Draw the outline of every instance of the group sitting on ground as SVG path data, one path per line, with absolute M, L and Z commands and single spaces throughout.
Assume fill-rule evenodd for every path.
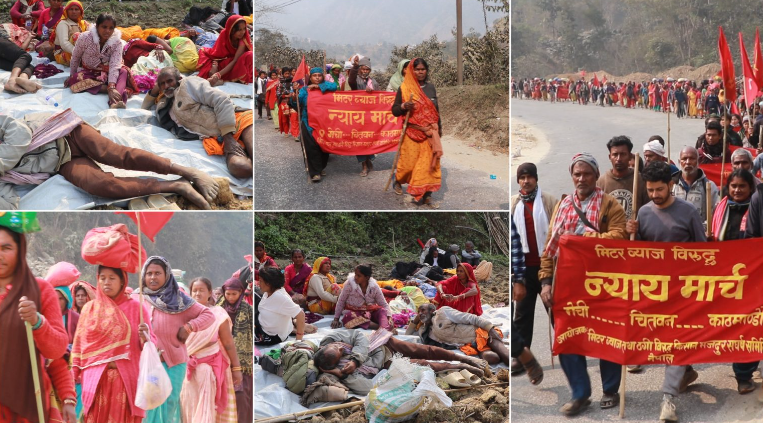
M 331 258 L 321 257 L 314 260 L 312 267 L 305 263 L 305 253 L 299 249 L 292 250 L 290 263 L 282 272 L 273 258 L 267 255 L 264 244 L 256 240 L 254 264 L 256 276 L 254 289 L 255 317 L 255 346 L 280 346 L 259 359 L 263 369 L 283 377 L 289 390 L 302 396 L 302 405 L 323 401 L 343 401 L 352 393 L 366 396 L 372 386 L 371 379 L 380 370 L 389 367 L 392 354 L 399 353 L 413 363 L 430 367 L 447 381 L 449 371 L 466 370 L 477 378 L 482 376 L 488 365 L 510 364 L 510 352 L 503 342 L 503 334 L 496 325 L 484 318 L 478 281 L 472 266 L 467 260 L 481 260 L 481 255 L 469 241 L 460 261 L 451 269 L 414 262 L 398 262 L 387 280 L 375 280 L 372 265 L 358 265 L 342 282 L 333 275 Z M 318 344 L 304 339 L 304 335 L 318 331 L 312 323 L 322 319 L 324 315 L 332 316 L 331 333 Z M 396 338 L 397 328 L 405 328 L 407 335 L 419 335 L 420 343 L 406 342 Z M 437 242 L 433 237 L 424 252 L 436 247 Z M 375 330 L 370 338 L 357 329 Z M 440 362 L 454 360 L 457 364 Z

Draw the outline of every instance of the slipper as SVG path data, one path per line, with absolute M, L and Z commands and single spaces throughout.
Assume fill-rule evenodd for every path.
M 620 398 L 619 394 L 615 393 L 616 394 L 604 394 L 600 401 L 600 409 L 607 409 L 615 407 L 620 404 Z
M 445 382 L 451 387 L 461 388 L 468 387 L 472 386 L 466 381 L 461 373 L 457 370 L 449 370 L 445 372 L 440 374 Z
M 162 210 L 180 210 L 177 204 L 169 202 L 164 196 L 156 194 L 148 196 L 146 202 L 151 209 Z
M 367 177 L 368 175 L 368 168 L 366 168 L 362 170 L 360 174 L 361 177 Z
M 401 195 L 403 194 L 402 185 L 397 182 L 396 181 L 393 185 L 393 189 L 397 195 Z
M 131 210 L 141 211 L 146 210 L 151 210 L 151 208 L 143 198 L 137 198 L 130 200 L 128 204 L 128 209 Z
M 572 400 L 566 403 L 561 407 L 559 411 L 568 417 L 574 416 L 580 413 L 584 408 L 588 407 L 591 403 L 590 398 L 582 398 L 578 399 Z
M 311 178 L 312 182 L 320 182 L 321 180 L 321 175 L 315 175 Z
M 481 379 L 477 376 L 465 369 L 461 369 L 459 373 L 463 376 L 468 383 L 473 386 L 478 385 L 482 383 Z

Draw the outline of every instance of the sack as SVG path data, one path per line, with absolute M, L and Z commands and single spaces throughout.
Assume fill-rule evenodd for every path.
M 154 409 L 163 404 L 170 395 L 172 391 L 172 385 L 169 377 L 161 362 L 160 358 L 155 345 L 150 340 L 144 344 L 139 363 L 139 370 L 137 390 L 135 398 L 135 405 L 144 410 L 149 410 Z
M 427 397 L 439 401 L 446 407 L 451 407 L 452 401 L 442 389 L 437 386 L 434 372 L 431 368 L 413 364 L 406 358 L 396 355 L 389 369 L 381 371 L 373 380 L 374 386 L 365 399 L 366 418 L 372 423 L 390 423 L 401 422 L 413 419 L 424 404 Z
M 117 224 L 109 227 L 91 229 L 85 236 L 81 248 L 81 256 L 87 263 L 121 269 L 129 273 L 137 273 L 140 269 L 140 265 L 146 258 L 146 251 L 141 247 L 141 258 L 138 257 L 138 236 L 129 233 L 126 224 Z

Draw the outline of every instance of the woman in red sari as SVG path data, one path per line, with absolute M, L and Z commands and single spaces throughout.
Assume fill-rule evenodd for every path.
M 146 306 L 141 309 L 140 302 L 131 298 L 125 292 L 128 284 L 127 271 L 99 265 L 97 273 L 98 284 L 95 300 L 89 302 L 83 307 L 71 354 L 72 370 L 75 380 L 82 383 L 82 409 L 85 423 L 109 422 L 140 423 L 145 416 L 145 411 L 135 406 L 140 358 L 143 343 L 149 339 L 156 341 L 149 324 L 151 317 Z M 129 270 L 136 270 L 137 258 Z M 140 313 L 143 313 L 144 323 L 140 324 Z M 110 330 L 104 331 L 104 326 Z
M 466 263 L 460 263 L 457 268 L 457 274 L 444 281 L 440 282 L 436 286 L 438 292 L 432 302 L 436 304 L 438 309 L 444 306 L 448 306 L 462 312 L 474 314 L 478 316 L 482 314 L 481 299 L 480 292 L 472 266 Z
M 277 93 L 280 82 L 277 71 L 271 70 L 268 82 L 266 86 L 266 93 L 265 98 L 266 106 L 271 112 L 268 119 L 273 119 L 274 123 L 276 129 L 280 129 L 278 117 L 277 102 Z
M 214 86 L 221 85 L 226 81 L 248 84 L 253 83 L 253 53 L 251 37 L 246 27 L 246 22 L 239 14 L 228 17 L 225 28 L 220 34 L 213 48 L 205 48 L 199 51 L 199 58 L 197 68 L 199 72 L 198 76 L 209 80 L 210 84 Z

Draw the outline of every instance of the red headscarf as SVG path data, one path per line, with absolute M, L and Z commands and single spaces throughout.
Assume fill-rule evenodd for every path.
M 92 366 L 129 358 L 131 331 L 130 322 L 118 305 L 128 300 L 125 290 L 128 284 L 127 273 L 122 269 L 123 284 L 119 294 L 113 299 L 104 293 L 100 284 L 98 286 L 95 300 L 89 302 L 83 307 L 73 344 L 71 356 L 72 366 L 82 369 Z
M 443 294 L 459 295 L 468 291 L 472 288 L 477 288 L 477 295 L 458 300 L 448 301 L 442 298 L 438 292 L 434 300 L 439 303 L 439 307 L 448 306 L 460 311 L 480 316 L 483 312 L 481 305 L 481 297 L 480 292 L 472 266 L 467 263 L 461 263 L 457 266 L 460 267 L 466 272 L 468 280 L 466 286 L 458 279 L 458 275 L 453 276 L 441 283 Z
M 220 60 L 230 57 L 234 57 L 238 46 L 233 44 L 231 37 L 233 34 L 233 29 L 238 22 L 246 22 L 240 15 L 231 15 L 226 22 L 225 28 L 220 34 L 217 41 L 212 48 L 207 48 L 206 52 L 208 56 L 216 60 Z M 245 29 L 246 33 L 242 40 L 245 44 L 248 50 L 252 51 L 251 37 L 250 33 Z

